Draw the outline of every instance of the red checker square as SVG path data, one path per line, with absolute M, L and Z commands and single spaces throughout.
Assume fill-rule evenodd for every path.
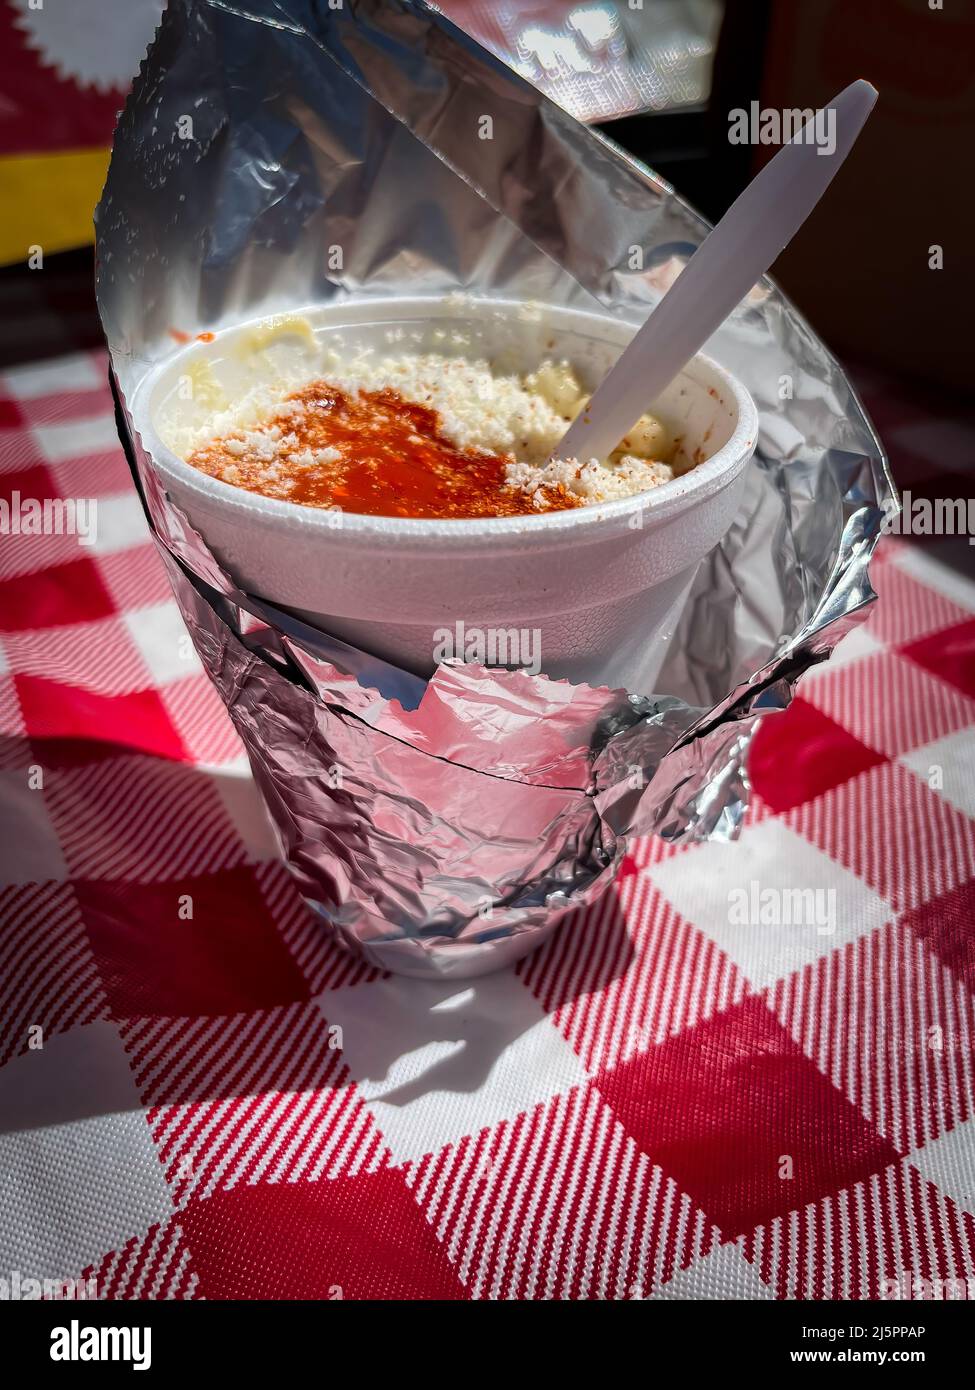
M 925 585 L 898 565 L 879 565 L 871 574 L 879 599 L 870 609 L 865 628 L 876 638 L 887 645 L 894 645 L 915 640 L 968 619 L 969 613 L 945 595 Z
M 931 900 L 906 915 L 902 923 L 917 937 L 924 940 L 936 956 L 975 994 L 975 879 L 971 879 L 949 892 Z
M 150 688 L 111 696 L 42 677 L 25 675 L 16 677 L 15 684 L 24 714 L 24 724 L 42 762 L 51 767 L 71 767 L 99 761 L 123 753 L 148 753 L 167 759 L 184 761 L 188 754 L 158 692 Z
M 764 803 L 776 812 L 786 811 L 816 797 L 884 760 L 883 755 L 862 743 L 833 719 L 802 698 L 796 698 L 785 712 L 769 716 L 762 721 L 750 748 L 748 766 L 752 786 Z
M 759 999 L 751 996 L 733 1008 L 596 1077 L 594 1084 L 638 1146 L 695 1201 L 727 1237 L 737 1236 L 871 1176 L 898 1158 L 895 1148 L 879 1134 L 810 1061 Z
M 93 558 L 86 557 L 67 563 L 59 563 L 38 571 L 0 580 L 0 631 L 10 631 L 59 626 L 74 622 L 93 621 L 110 615 L 115 611 L 111 597 L 102 582 Z M 39 556 L 48 541 L 56 542 L 60 559 L 65 545 L 77 547 L 77 538 L 69 536 L 19 537 L 23 544 L 38 548 Z
M 783 815 L 786 824 L 867 882 L 898 912 L 916 907 L 968 879 L 975 871 L 975 824 L 900 763 L 885 762 Z
M 24 424 L 24 417 L 18 404 L 15 400 L 5 397 L 0 397 L 0 428 L 15 428 Z
M 975 618 L 946 630 L 938 632 L 901 648 L 901 653 L 912 661 L 950 683 L 969 697 L 975 700 Z
M 0 474 L 0 496 L 10 505 L 19 501 L 21 509 L 28 500 L 39 500 L 52 499 L 60 496 L 50 469 L 42 464 L 35 465 L 26 458 L 20 468 Z M 26 521 L 26 515 L 21 510 L 20 517 Z M 11 533 L 17 529 L 11 525 Z
M 97 561 L 102 581 L 119 611 L 126 612 L 168 601 L 172 598 L 172 588 L 154 541 L 147 542 L 98 557 Z
M 884 650 L 833 671 L 824 668 L 804 684 L 805 698 L 839 722 L 864 743 L 893 758 L 975 723 L 975 702 L 954 687 L 901 656 L 898 651 Z
M 250 868 L 244 866 L 208 874 L 153 883 L 76 881 L 76 894 L 113 1017 L 152 1015 L 192 1016 L 243 1012 L 307 998 L 308 990 L 304 978 L 277 932 Z
M 192 1251 L 203 1294 L 207 1299 L 364 1300 L 461 1300 L 467 1296 L 443 1249 L 396 1171 L 385 1170 L 332 1181 L 241 1187 L 189 1206 L 179 1218 Z

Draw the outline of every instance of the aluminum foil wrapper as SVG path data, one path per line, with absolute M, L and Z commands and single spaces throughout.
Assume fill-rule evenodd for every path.
M 752 390 L 763 424 L 741 511 L 723 543 L 702 565 L 654 697 L 573 686 L 518 672 L 445 662 L 427 683 L 290 618 L 239 589 L 163 491 L 127 405 L 145 373 L 174 350 L 173 329 L 189 334 L 340 297 L 461 291 L 591 308 L 639 323 L 703 238 L 708 226 L 656 177 L 574 119 L 429 7 L 403 0 L 172 0 L 122 116 L 97 222 L 98 294 L 119 405 L 120 430 L 192 639 L 241 736 L 291 870 L 322 924 L 374 963 L 408 974 L 464 977 L 513 961 L 609 886 L 631 834 L 657 834 L 670 839 L 735 836 L 747 802 L 746 749 L 758 717 L 784 709 L 803 670 L 826 655 L 873 598 L 867 564 L 894 494 L 880 446 L 839 366 L 769 281 L 760 283 L 707 347 Z M 323 247 L 343 246 L 344 270 L 329 269 Z M 471 138 L 483 114 L 492 116 L 493 139 Z

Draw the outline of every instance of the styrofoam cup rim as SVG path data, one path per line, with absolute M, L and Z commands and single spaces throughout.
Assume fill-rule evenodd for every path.
M 441 519 L 391 517 L 343 512 L 339 528 L 331 511 L 266 497 L 215 479 L 182 460 L 161 441 L 150 419 L 147 404 L 157 383 L 189 349 L 168 356 L 151 371 L 136 390 L 132 407 L 133 421 L 152 464 L 186 490 L 196 494 L 201 505 L 235 513 L 242 526 L 259 524 L 263 529 L 322 531 L 331 544 L 372 542 L 386 549 L 407 549 L 435 542 L 441 547 L 479 548 L 479 542 L 491 547 L 510 541 L 538 544 L 593 541 L 630 523 L 635 513 L 644 513 L 645 524 L 655 525 L 732 484 L 753 453 L 759 425 L 758 410 L 745 385 L 706 354 L 698 353 L 681 371 L 698 385 L 701 374 L 729 394 L 738 413 L 731 437 L 715 453 L 683 475 L 641 494 L 569 510 L 505 518 Z M 635 325 L 586 311 L 561 309 L 554 311 L 564 321 L 632 329 Z M 377 299 L 363 302 L 363 310 L 403 312 L 437 300 L 390 301 Z M 520 307 L 516 301 L 491 300 L 491 310 Z M 223 330 L 218 339 L 247 325 Z

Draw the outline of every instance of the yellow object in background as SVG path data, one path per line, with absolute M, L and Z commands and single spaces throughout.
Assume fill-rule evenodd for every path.
M 0 156 L 0 205 L 5 210 L 0 225 L 0 265 L 27 261 L 33 247 L 40 247 L 45 255 L 92 243 L 93 237 L 93 213 L 103 187 L 109 159 L 107 147 L 39 154 L 12 154 Z

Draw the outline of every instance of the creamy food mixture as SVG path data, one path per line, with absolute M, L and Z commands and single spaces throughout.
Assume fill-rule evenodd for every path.
M 257 384 L 228 406 L 211 410 L 206 425 L 180 431 L 172 443 L 190 464 L 223 481 L 277 499 L 368 514 L 419 517 L 469 517 L 525 515 L 571 508 L 645 492 L 674 477 L 674 444 L 660 420 L 645 414 L 607 460 L 551 459 L 572 420 L 587 407 L 588 399 L 568 361 L 547 361 L 526 376 L 497 373 L 488 361 L 429 352 L 383 356 L 370 352 L 344 357 L 334 350 L 323 355 L 321 376 L 297 388 Z

